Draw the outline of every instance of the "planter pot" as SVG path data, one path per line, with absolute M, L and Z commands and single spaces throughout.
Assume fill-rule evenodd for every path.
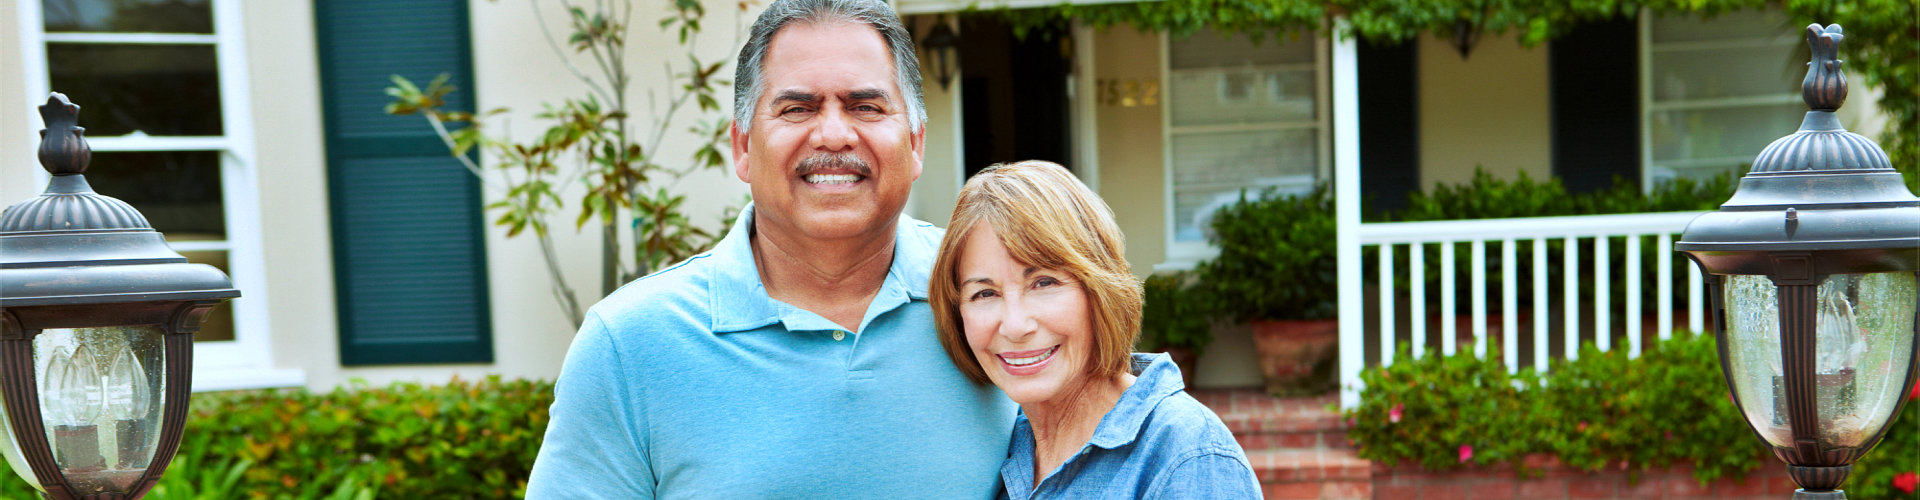
M 1197 356 L 1190 348 L 1174 347 L 1168 347 L 1160 350 L 1170 355 L 1171 359 L 1178 367 L 1182 375 L 1183 383 L 1187 389 L 1192 389 L 1194 377 L 1197 372 Z
M 1338 319 L 1319 320 L 1257 321 L 1252 323 L 1252 334 L 1268 393 L 1278 397 L 1323 395 L 1337 388 L 1336 372 L 1338 335 Z

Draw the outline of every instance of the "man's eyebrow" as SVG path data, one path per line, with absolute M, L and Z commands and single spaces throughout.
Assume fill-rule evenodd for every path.
M 769 101 L 770 105 L 776 106 L 781 103 L 789 101 L 807 103 L 818 103 L 821 99 L 819 94 L 796 90 L 785 90 L 776 94 L 774 98 Z
M 884 90 L 876 88 L 864 88 L 850 91 L 846 95 L 847 100 L 889 100 L 889 94 Z

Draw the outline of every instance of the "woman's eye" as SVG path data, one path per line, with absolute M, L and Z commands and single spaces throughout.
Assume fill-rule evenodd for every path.
M 977 300 L 994 297 L 998 295 L 996 291 L 991 289 L 982 289 L 969 296 L 969 301 Z
M 1043 276 L 1035 280 L 1034 285 L 1037 288 L 1041 288 L 1055 286 L 1060 284 L 1060 281 L 1052 277 Z

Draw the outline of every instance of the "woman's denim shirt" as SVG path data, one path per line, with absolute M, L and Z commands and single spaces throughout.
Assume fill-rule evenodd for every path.
M 1052 472 L 1035 489 L 1033 479 L 1035 442 L 1030 422 L 1023 412 L 1016 417 L 1008 458 L 1000 469 L 1005 490 L 1000 498 L 1023 499 L 1046 498 L 1146 498 L 1261 499 L 1261 491 L 1249 461 L 1225 424 L 1211 411 L 1185 392 L 1181 374 L 1167 354 L 1132 354 L 1132 369 L 1137 377 L 1110 412 L 1104 416 L 1091 439 L 1081 450 Z

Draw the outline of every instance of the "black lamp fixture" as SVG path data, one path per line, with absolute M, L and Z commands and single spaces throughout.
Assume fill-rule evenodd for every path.
M 178 447 L 189 402 L 193 335 L 210 309 L 240 294 L 221 271 L 205 264 L 191 264 L 171 249 L 140 212 L 122 201 L 93 192 L 83 175 L 92 155 L 76 119 L 80 108 L 55 92 L 39 110 L 46 123 L 37 157 L 53 178 L 43 194 L 0 211 L 0 394 L 4 394 L 4 412 L 0 412 L 0 450 L 14 471 L 49 498 L 115 500 L 139 498 L 156 484 Z
M 1751 428 L 1776 456 L 1787 463 L 1790 476 L 1799 486 L 1795 500 L 1845 499 L 1840 489 L 1854 462 L 1878 443 L 1914 385 L 1920 348 L 1915 339 L 1920 320 L 1920 203 L 1878 145 L 1844 129 L 1834 114 L 1848 94 L 1837 53 L 1843 37 L 1840 25 L 1806 27 L 1812 57 L 1801 95 L 1810 108 L 1798 132 L 1775 141 L 1761 152 L 1730 201 L 1691 222 L 1676 246 L 1708 273 L 1722 366 L 1735 401 Z
M 958 63 L 957 50 L 961 41 L 958 35 L 944 18 L 936 17 L 932 28 L 919 44 L 928 54 L 934 67 L 935 76 L 943 91 L 948 91 Z

